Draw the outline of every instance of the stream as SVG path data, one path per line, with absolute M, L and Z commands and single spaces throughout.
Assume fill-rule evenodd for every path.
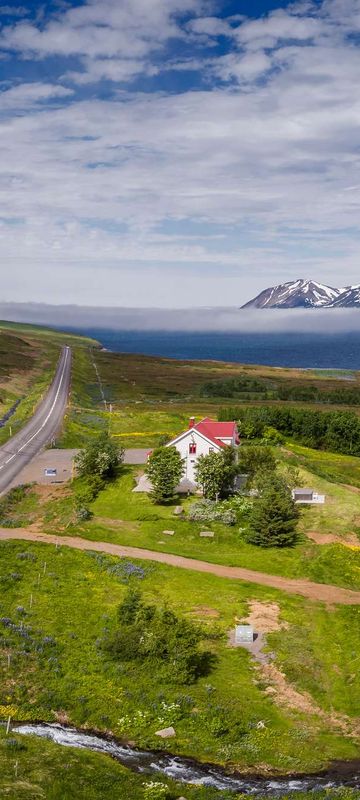
M 278 777 L 260 777 L 253 775 L 228 774 L 218 766 L 203 764 L 184 758 L 168 754 L 134 749 L 127 745 L 118 743 L 115 739 L 55 723 L 32 723 L 13 726 L 12 731 L 19 734 L 32 735 L 51 740 L 60 745 L 82 748 L 109 755 L 133 772 L 149 774 L 161 773 L 172 779 L 185 784 L 195 784 L 214 787 L 220 790 L 231 790 L 235 793 L 242 793 L 256 796 L 260 794 L 270 798 L 277 798 L 290 791 L 309 791 L 318 789 L 348 787 L 360 789 L 360 761 L 352 762 L 338 762 L 319 774 Z

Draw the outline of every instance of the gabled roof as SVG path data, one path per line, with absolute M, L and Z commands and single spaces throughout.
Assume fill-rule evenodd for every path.
M 216 441 L 220 439 L 227 438 L 233 439 L 234 434 L 237 440 L 237 427 L 235 422 L 219 422 L 206 417 L 198 423 L 193 426 L 196 430 L 205 434 L 209 438 Z M 225 443 L 218 442 L 223 445 Z
M 168 442 L 166 446 L 171 446 L 176 444 L 177 442 L 186 437 L 194 432 L 198 434 L 201 438 L 212 444 L 216 445 L 217 448 L 223 448 L 227 446 L 219 439 L 214 438 L 209 434 L 205 433 L 205 431 L 200 430 L 195 426 L 193 426 L 184 431 L 169 442 Z
M 170 444 L 178 440 L 184 436 L 194 431 L 198 432 L 201 436 L 206 438 L 210 442 L 221 448 L 224 448 L 228 446 L 222 439 L 232 439 L 234 435 L 236 443 L 239 442 L 236 422 L 219 422 L 206 417 L 206 418 L 195 424 L 190 426 L 186 431 L 178 435 Z

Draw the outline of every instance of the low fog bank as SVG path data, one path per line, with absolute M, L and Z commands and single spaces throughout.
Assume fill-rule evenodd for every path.
M 135 331 L 140 330 L 205 332 L 209 331 L 254 333 L 299 332 L 325 334 L 360 331 L 360 309 L 292 309 L 288 310 L 260 309 L 241 310 L 236 308 L 162 309 L 101 308 L 76 306 L 56 306 L 32 303 L 26 304 L 0 303 L 0 318 L 9 321 L 30 323 L 55 327 L 63 327 L 80 329 L 105 329 Z

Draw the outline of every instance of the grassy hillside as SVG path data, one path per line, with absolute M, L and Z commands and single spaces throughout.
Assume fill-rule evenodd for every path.
M 262 771 L 267 766 L 278 771 L 315 770 L 333 758 L 351 758 L 357 755 L 356 734 L 360 712 L 359 676 L 356 667 L 360 645 L 359 609 L 350 607 L 330 608 L 267 588 L 199 574 L 155 564 L 121 561 L 112 557 L 31 543 L 0 543 L 2 586 L 0 633 L 0 715 L 2 719 L 62 721 L 109 731 L 149 749 L 164 749 L 205 760 Z M 102 636 L 115 624 L 117 607 L 129 586 L 141 589 L 147 599 L 199 623 L 208 636 L 204 646 L 214 652 L 210 673 L 189 685 L 179 684 L 158 672 L 154 682 L 153 671 L 140 663 L 114 660 L 101 649 Z M 251 609 L 266 620 L 270 603 L 271 613 L 267 645 L 274 655 L 271 665 L 256 663 L 245 650 L 228 647 L 227 634 L 237 620 L 246 620 Z M 175 726 L 176 738 L 163 742 L 154 733 L 167 725 Z
M 90 345 L 96 345 L 94 341 L 35 326 L 18 324 L 0 321 L 0 419 L 18 402 L 16 411 L 0 430 L 0 444 L 7 440 L 11 431 L 13 435 L 32 413 L 34 408 L 49 385 L 53 376 L 62 346 L 67 343 L 71 344 L 76 359 L 78 352 L 87 352 Z

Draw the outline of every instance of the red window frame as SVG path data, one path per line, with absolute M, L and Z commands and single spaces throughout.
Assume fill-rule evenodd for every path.
M 189 445 L 189 454 L 191 455 L 195 455 L 196 453 L 196 442 L 190 442 Z

